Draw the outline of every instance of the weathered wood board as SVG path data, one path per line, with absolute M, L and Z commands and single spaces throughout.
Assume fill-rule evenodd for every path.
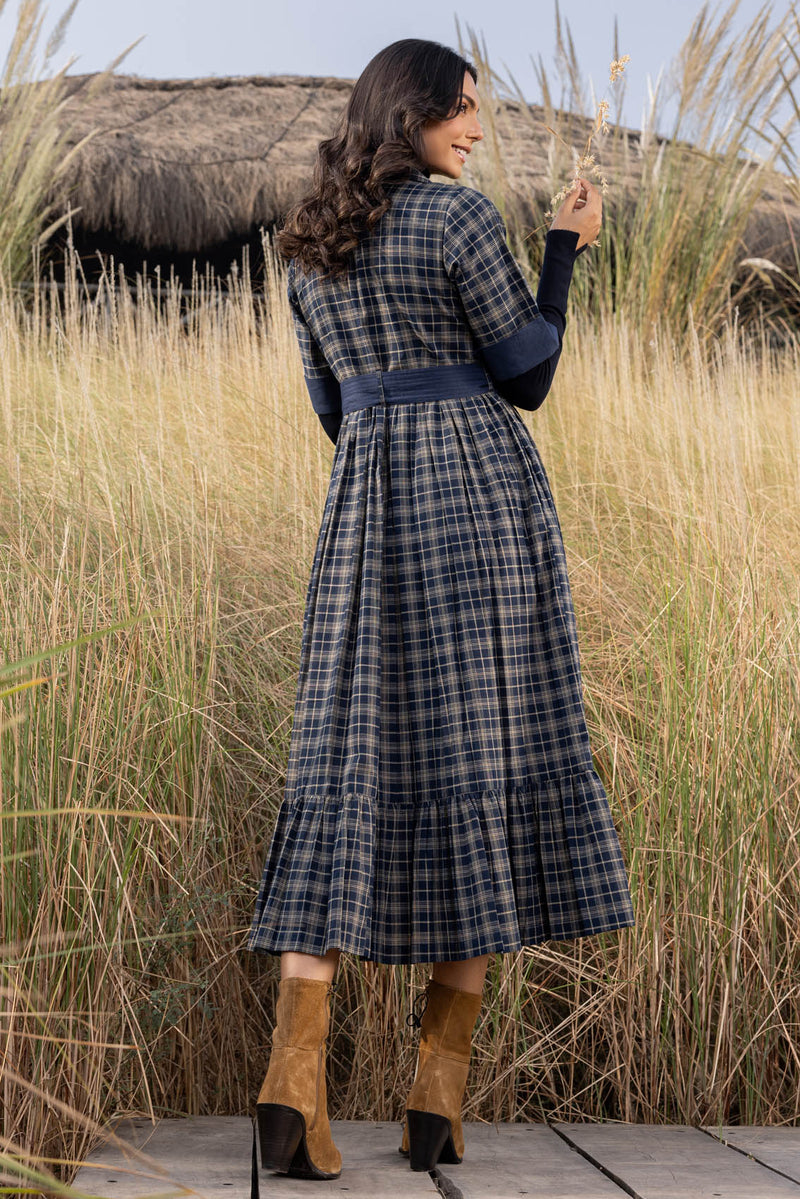
M 454 1166 L 439 1164 L 437 1172 L 450 1181 L 463 1199 L 518 1199 L 521 1195 L 537 1199 L 624 1199 L 626 1193 L 591 1165 L 548 1126 L 540 1124 L 491 1124 L 464 1122 L 465 1153 L 462 1163 Z
M 800 1185 L 780 1175 L 726 1146 L 700 1129 L 686 1126 L 600 1123 L 558 1123 L 553 1126 L 596 1164 L 606 1170 L 637 1199 L 788 1199 L 800 1199 Z
M 523 1124 L 464 1122 L 465 1157 L 458 1166 L 439 1165 L 433 1174 L 410 1171 L 408 1159 L 398 1153 L 402 1127 L 396 1122 L 332 1121 L 333 1137 L 344 1158 L 339 1179 L 313 1182 L 259 1170 L 260 1199 L 299 1199 L 336 1192 L 347 1199 L 412 1199 L 415 1195 L 449 1199 L 513 1199 L 527 1195 L 541 1199 L 621 1199 L 622 1194 L 644 1199 L 800 1199 L 800 1128 L 708 1127 L 598 1123 Z M 83 1163 L 74 1181 L 75 1188 L 100 1199 L 139 1199 L 191 1195 L 206 1199 L 249 1199 L 251 1175 L 252 1121 L 246 1117 L 195 1117 L 149 1120 L 140 1117 L 120 1120 L 109 1127 L 125 1144 L 98 1146 Z M 133 1157 L 132 1146 L 147 1156 L 142 1161 Z
M 706 1126 L 705 1130 L 725 1143 L 750 1155 L 761 1163 L 783 1174 L 800 1184 L 800 1127 L 722 1126 Z
M 146 1196 L 192 1195 L 207 1199 L 248 1199 L 250 1192 L 252 1149 L 252 1121 L 246 1117 L 192 1117 L 161 1119 L 155 1125 L 143 1118 L 124 1120 L 113 1126 L 111 1130 L 150 1157 L 150 1165 L 135 1160 L 130 1152 L 109 1144 L 97 1148 L 82 1165 L 72 1185 L 88 1194 L 106 1199 L 142 1199 Z M 332 1121 L 333 1137 L 343 1156 L 343 1171 L 337 1180 L 301 1180 L 264 1170 L 259 1171 L 260 1199 L 303 1199 L 335 1193 L 344 1199 L 375 1199 L 422 1196 L 438 1199 L 439 1191 L 428 1173 L 411 1172 L 407 1158 L 397 1153 L 402 1133 L 399 1123 L 390 1122 Z

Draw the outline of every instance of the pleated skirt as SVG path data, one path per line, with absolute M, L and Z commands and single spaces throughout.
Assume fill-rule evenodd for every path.
M 517 411 L 493 390 L 464 398 L 416 403 L 378 403 L 343 416 L 307 590 L 285 791 L 266 856 L 247 945 L 252 951 L 323 954 L 331 947 L 387 964 L 457 960 L 618 929 L 635 923 L 625 867 L 606 792 L 593 764 L 584 712 L 575 619 L 559 523 L 545 472 L 532 437 Z

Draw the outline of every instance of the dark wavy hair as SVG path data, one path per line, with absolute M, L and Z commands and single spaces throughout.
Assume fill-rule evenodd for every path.
M 324 276 L 338 276 L 347 270 L 352 253 L 365 233 L 369 233 L 391 203 L 391 190 L 415 168 L 426 172 L 421 133 L 427 123 L 445 120 L 455 115 L 463 88 L 464 74 L 468 71 L 477 84 L 477 69 L 457 52 L 437 42 L 410 38 L 394 42 L 375 55 L 357 79 L 332 137 L 319 142 L 311 189 L 289 212 L 283 226 L 274 239 L 279 252 L 286 259 L 296 258 L 306 272 L 318 267 Z

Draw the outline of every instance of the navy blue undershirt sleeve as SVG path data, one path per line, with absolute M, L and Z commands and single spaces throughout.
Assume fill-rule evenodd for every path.
M 343 415 L 341 411 L 329 413 L 317 413 L 325 433 L 335 445 L 340 429 Z
M 495 390 L 512 405 L 533 412 L 540 407 L 549 391 L 561 353 L 566 325 L 566 308 L 575 259 L 587 248 L 588 242 L 579 250 L 575 249 L 580 236 L 576 231 L 559 229 L 549 231 L 546 237 L 542 268 L 537 294 L 537 304 L 543 316 L 558 332 L 559 346 L 551 356 L 524 373 L 501 381 L 493 380 Z

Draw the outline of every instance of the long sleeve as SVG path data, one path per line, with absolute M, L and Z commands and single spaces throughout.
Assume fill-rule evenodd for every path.
M 448 209 L 443 232 L 443 265 L 452 285 L 457 293 L 478 355 L 494 382 L 518 376 L 551 357 L 559 347 L 559 332 L 544 316 L 518 262 L 507 244 L 505 222 L 493 202 L 477 190 L 461 187 L 453 189 L 453 199 Z
M 558 333 L 558 347 L 550 356 L 521 374 L 502 380 L 494 380 L 497 392 L 515 406 L 530 411 L 538 409 L 548 394 L 561 354 L 566 323 L 566 308 L 575 260 L 588 246 L 576 250 L 579 234 L 574 231 L 557 229 L 548 232 L 537 294 L 537 304 L 541 313 Z
M 457 190 L 446 222 L 443 247 L 445 269 L 456 287 L 479 354 L 499 394 L 517 406 L 532 410 L 540 406 L 548 392 L 560 356 L 566 321 L 566 305 L 575 257 L 584 250 L 576 251 L 579 233 L 567 230 L 552 230 L 548 233 L 538 293 L 535 297 L 508 245 L 505 222 L 493 202 L 479 192 L 464 188 Z
M 298 300 L 295 283 L 296 259 L 291 259 L 289 264 L 287 294 L 293 319 L 295 332 L 300 352 L 305 382 L 314 411 L 319 415 L 341 413 L 341 393 L 339 384 L 330 367 L 310 327 Z

